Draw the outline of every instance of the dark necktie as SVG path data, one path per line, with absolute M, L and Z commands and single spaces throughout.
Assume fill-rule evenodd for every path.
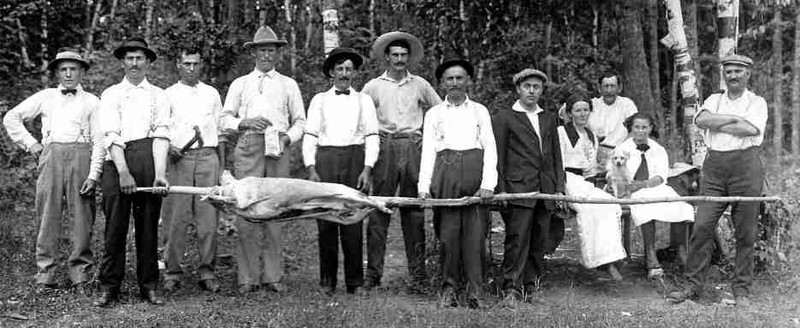
M 61 92 L 64 95 L 70 94 L 75 95 L 77 91 L 76 89 L 62 89 Z
M 348 95 L 350 94 L 350 90 L 349 89 L 342 91 L 341 91 L 337 89 L 338 90 L 333 90 L 335 91 L 335 95 Z
M 646 144 L 637 145 L 637 150 L 641 151 L 641 162 L 634 176 L 634 181 L 644 181 L 649 180 L 649 173 L 647 165 L 647 161 L 645 153 L 650 147 Z

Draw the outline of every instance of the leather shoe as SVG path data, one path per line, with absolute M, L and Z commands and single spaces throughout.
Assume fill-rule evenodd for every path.
M 266 286 L 269 290 L 279 293 L 283 293 L 287 291 L 287 287 L 283 284 L 279 282 L 276 282 L 272 283 L 267 283 Z
M 456 293 L 453 288 L 448 286 L 441 292 L 439 301 L 441 307 L 458 307 L 458 301 Z
M 215 279 L 211 278 L 210 279 L 206 279 L 199 281 L 199 285 L 201 289 L 215 293 L 219 292 L 220 290 L 220 286 L 219 282 Z
M 238 289 L 238 293 L 243 295 L 246 294 L 256 291 L 257 287 L 255 285 L 247 284 L 241 284 Z
M 475 296 L 470 296 L 472 297 L 468 297 L 467 304 L 468 302 L 468 307 L 472 309 L 484 309 L 488 307 L 485 304 L 479 297 Z
M 166 280 L 163 287 L 164 291 L 169 294 L 175 292 L 179 287 L 180 283 L 176 280 Z
M 164 301 L 159 296 L 155 290 L 149 290 L 145 292 L 144 292 L 142 296 L 143 299 L 154 305 L 164 305 Z
M 99 297 L 94 301 L 93 302 L 93 306 L 98 307 L 106 307 L 108 306 L 116 300 L 117 296 L 118 295 L 114 292 L 108 291 L 102 291 Z
M 345 291 L 349 294 L 353 294 L 355 295 L 362 296 L 364 293 L 364 291 L 362 287 L 360 286 L 356 286 L 352 287 L 347 287 L 347 291 Z

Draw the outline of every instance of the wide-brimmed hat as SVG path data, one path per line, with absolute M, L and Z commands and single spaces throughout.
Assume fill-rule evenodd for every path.
M 84 69 L 89 69 L 90 65 L 78 52 L 79 51 L 69 48 L 60 48 L 54 60 L 53 60 L 48 64 L 47 69 L 51 71 L 57 69 L 59 63 L 66 61 L 73 61 L 81 64 Z
M 414 64 L 419 62 L 423 58 L 424 52 L 422 43 L 418 38 L 411 34 L 403 32 L 395 31 L 386 33 L 378 37 L 373 44 L 371 54 L 372 58 L 383 58 L 387 47 L 392 41 L 399 40 L 405 40 L 409 45 L 409 64 Z
M 444 60 L 435 70 L 435 76 L 437 80 L 441 80 L 441 78 L 445 70 L 451 67 L 459 66 L 465 69 L 470 78 L 474 78 L 474 66 L 470 62 L 463 58 L 459 57 L 449 57 Z
M 145 54 L 148 59 L 152 62 L 157 59 L 156 53 L 148 47 L 147 42 L 143 38 L 139 37 L 132 37 L 126 41 L 120 46 L 114 50 L 113 55 L 118 59 L 123 59 L 125 55 L 128 51 L 142 50 Z
M 259 45 L 274 45 L 278 47 L 281 47 L 288 44 L 287 40 L 279 39 L 274 31 L 268 26 L 261 26 L 254 35 L 253 41 L 244 43 L 244 48 L 248 48 Z
M 324 60 L 322 68 L 324 75 L 328 77 L 332 77 L 329 72 L 336 64 L 340 60 L 344 58 L 348 59 L 352 61 L 355 69 L 359 69 L 363 62 L 363 57 L 354 50 L 355 49 L 344 47 L 338 47 L 330 51 L 328 57 Z
M 732 55 L 728 55 L 721 59 L 721 65 L 728 65 L 726 64 L 738 65 L 748 67 L 752 67 L 754 61 L 749 57 L 737 54 Z
M 515 86 L 529 78 L 534 77 L 539 78 L 543 83 L 547 83 L 548 79 L 547 75 L 543 72 L 539 70 L 531 68 L 527 68 L 513 75 L 512 80 Z

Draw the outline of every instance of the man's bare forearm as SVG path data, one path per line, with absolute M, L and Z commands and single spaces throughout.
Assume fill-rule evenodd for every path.
M 750 123 L 744 120 L 738 122 L 724 125 L 717 130 L 720 132 L 731 134 L 739 137 L 743 137 L 756 136 L 759 132 L 757 128 Z
M 703 129 L 717 130 L 723 126 L 730 124 L 735 123 L 741 120 L 738 116 L 723 114 L 715 114 L 705 111 L 696 117 L 695 122 L 697 126 Z

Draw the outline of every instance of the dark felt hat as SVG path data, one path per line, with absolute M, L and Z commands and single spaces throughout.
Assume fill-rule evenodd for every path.
M 152 62 L 157 59 L 156 53 L 148 47 L 147 42 L 143 38 L 139 37 L 133 37 L 124 42 L 121 46 L 114 50 L 113 55 L 118 59 L 123 59 L 125 55 L 128 51 L 142 50 L 145 54 L 148 59 Z
M 329 72 L 336 64 L 340 60 L 344 58 L 348 59 L 352 61 L 355 69 L 359 69 L 363 62 L 363 57 L 360 55 L 353 49 L 345 47 L 338 47 L 330 51 L 327 57 L 323 63 L 322 70 L 326 77 L 332 77 Z
M 48 64 L 47 69 L 51 71 L 57 69 L 59 63 L 66 61 L 73 61 L 79 63 L 83 68 L 88 70 L 90 66 L 88 62 L 77 52 L 79 51 L 69 48 L 60 48 L 57 54 L 55 59 Z
M 261 26 L 257 31 L 253 37 L 253 41 L 244 43 L 244 48 L 250 48 L 254 46 L 263 45 L 274 45 L 280 47 L 287 45 L 289 43 L 285 40 L 279 39 L 274 31 L 268 26 Z
M 438 65 L 435 71 L 435 76 L 437 80 L 441 80 L 441 78 L 445 70 L 451 67 L 455 66 L 459 66 L 465 69 L 470 78 L 474 78 L 474 67 L 468 60 L 456 56 L 446 58 L 440 65 Z

